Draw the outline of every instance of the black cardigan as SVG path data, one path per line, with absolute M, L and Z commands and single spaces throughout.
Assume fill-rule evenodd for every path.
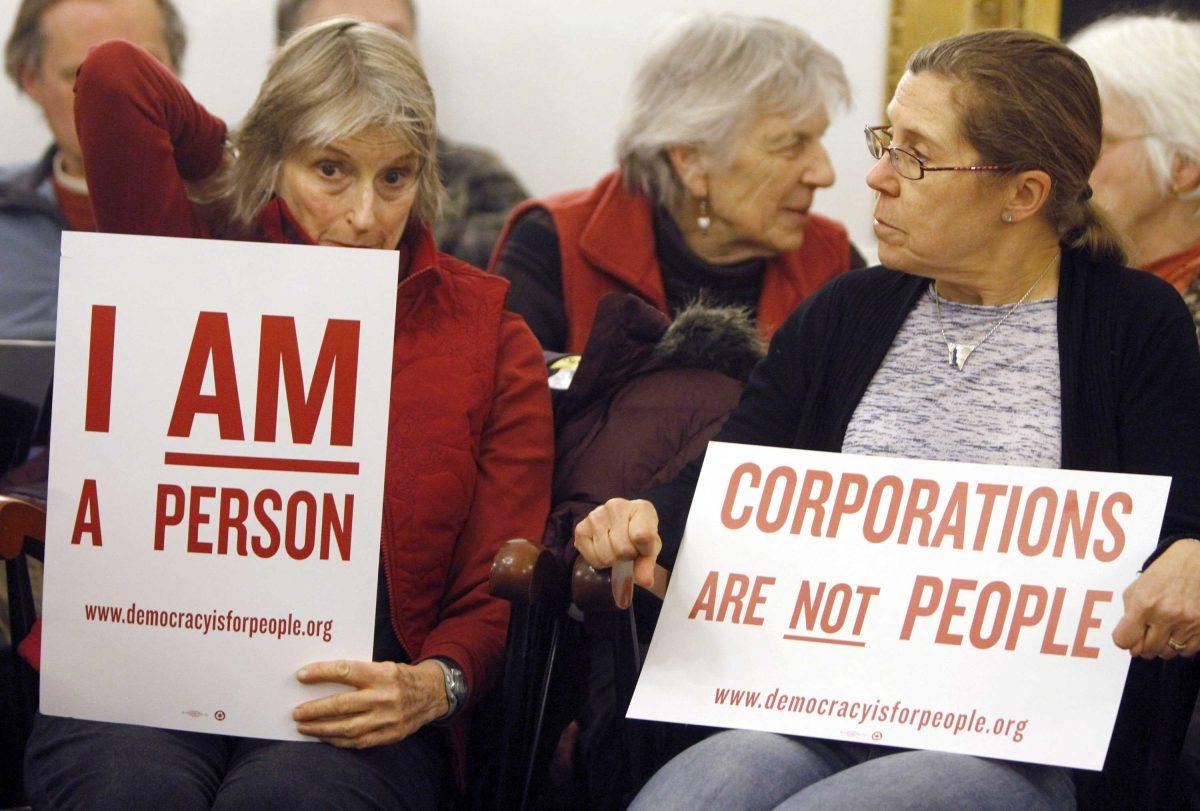
M 1180 537 L 1200 538 L 1200 353 L 1191 316 L 1174 288 L 1151 274 L 1097 263 L 1079 251 L 1063 251 L 1058 304 L 1063 468 L 1173 476 L 1157 554 Z M 766 359 L 755 369 L 739 404 L 716 439 L 720 441 L 839 452 L 851 417 L 908 315 L 928 285 L 929 280 L 876 266 L 840 276 L 801 305 L 775 334 Z M 1200 670 L 1193 661 L 1133 661 L 1104 773 L 1078 773 L 1080 807 L 1149 807 L 1163 802 L 1195 698 Z M 646 494 L 659 512 L 664 566 L 673 566 L 703 457 L 690 464 L 673 482 Z

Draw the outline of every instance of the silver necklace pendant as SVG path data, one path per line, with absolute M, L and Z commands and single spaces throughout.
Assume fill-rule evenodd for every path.
M 976 348 L 977 344 L 954 343 L 947 341 L 948 363 L 953 366 L 962 371 L 970 355 Z
M 951 342 L 947 337 L 942 323 L 940 303 L 941 300 L 936 291 L 936 282 L 930 285 L 929 290 L 935 304 L 936 317 L 940 335 L 946 345 L 948 363 L 959 370 L 963 370 L 969 357 L 976 348 L 986 342 L 995 332 L 1029 297 L 1037 285 L 1050 269 L 1058 257 L 1057 252 L 1020 299 L 1014 304 L 995 322 L 984 336 L 975 344 Z

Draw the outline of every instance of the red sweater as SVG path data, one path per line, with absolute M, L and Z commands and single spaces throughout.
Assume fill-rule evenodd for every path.
M 435 250 L 428 226 L 414 220 L 405 235 L 398 255 L 409 258 L 398 290 L 382 544 L 392 623 L 398 638 L 413 662 L 440 655 L 461 666 L 474 702 L 497 677 L 502 662 L 508 618 L 507 603 L 489 595 L 486 584 L 497 546 L 511 537 L 540 538 L 548 510 L 553 454 L 552 420 L 544 363 L 537 343 L 521 318 L 502 309 L 508 284 Z M 81 66 L 76 81 L 76 119 L 99 231 L 186 237 L 208 237 L 213 233 L 204 217 L 188 200 L 184 181 L 203 179 L 222 163 L 226 125 L 203 109 L 172 74 L 141 49 L 121 41 L 97 46 Z M 264 241 L 312 243 L 278 198 L 260 212 L 258 238 Z M 452 728 L 460 776 L 465 730 L 462 717 Z
M 511 213 L 493 254 L 492 272 L 514 225 L 532 208 L 543 208 L 551 215 L 558 236 L 562 268 L 563 300 L 569 333 L 567 351 L 581 354 L 588 339 L 600 299 L 611 291 L 635 294 L 669 317 L 670 313 L 655 245 L 653 206 L 647 197 L 627 191 L 618 172 L 605 175 L 595 187 L 525 201 Z M 763 338 L 768 340 L 792 310 L 827 281 L 849 269 L 850 249 L 846 228 L 834 221 L 812 213 L 800 248 L 773 256 L 767 263 L 755 318 Z
M 1178 253 L 1170 256 L 1160 258 L 1148 264 L 1144 269 L 1153 273 L 1171 284 L 1182 294 L 1200 277 L 1200 242 Z

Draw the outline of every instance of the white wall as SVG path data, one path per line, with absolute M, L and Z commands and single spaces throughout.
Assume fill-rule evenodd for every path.
M 450 137 L 491 147 L 500 154 L 535 195 L 588 185 L 610 168 L 621 105 L 634 70 L 654 30 L 678 13 L 696 10 L 729 10 L 777 17 L 804 27 L 844 61 L 854 92 L 854 108 L 834 121 L 825 140 L 840 178 L 834 188 L 818 194 L 816 209 L 843 221 L 864 253 L 872 253 L 871 214 L 872 198 L 862 179 L 869 165 L 861 133 L 863 124 L 876 122 L 884 103 L 882 99 L 889 0 L 508 0 L 504 3 L 481 0 L 417 0 L 420 12 L 419 44 L 439 103 L 441 127 Z M 183 75 L 193 93 L 214 113 L 236 122 L 248 107 L 265 72 L 273 41 L 271 0 L 176 0 L 188 26 L 190 42 Z M 34 159 L 49 140 L 35 106 L 6 82 L 0 88 L 0 163 Z M 0 30 L 6 40 L 19 0 L 0 0 Z

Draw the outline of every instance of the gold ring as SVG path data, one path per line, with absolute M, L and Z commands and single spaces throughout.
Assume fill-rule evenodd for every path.
M 1177 652 L 1183 651 L 1188 647 L 1186 643 L 1181 643 L 1174 640 L 1175 639 L 1168 638 L 1167 643 L 1170 648 Z

